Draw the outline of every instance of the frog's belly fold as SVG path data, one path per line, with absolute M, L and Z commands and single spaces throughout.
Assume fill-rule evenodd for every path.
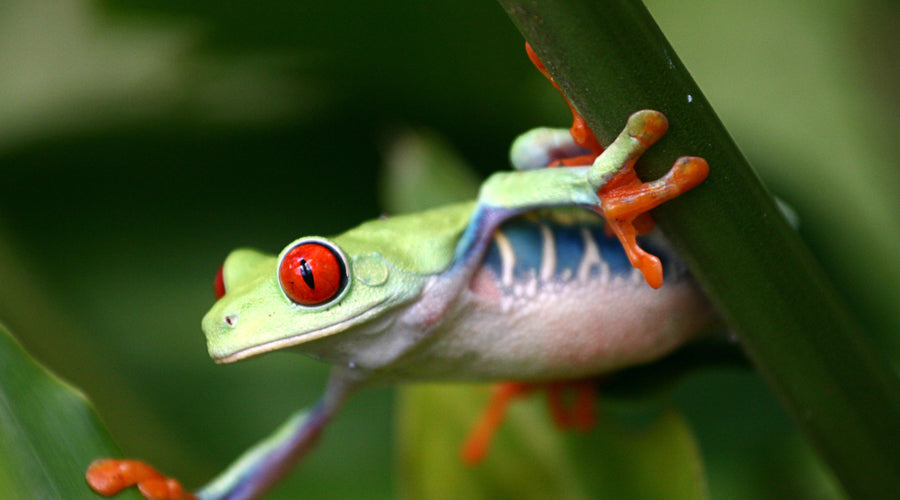
M 433 339 L 417 353 L 413 366 L 400 369 L 419 378 L 490 380 L 494 379 L 547 380 L 587 377 L 650 361 L 667 354 L 701 332 L 715 319 L 713 309 L 683 267 L 659 239 L 642 242 L 646 249 L 662 258 L 667 280 L 661 289 L 650 289 L 638 271 L 631 267 L 618 241 L 604 235 L 600 226 L 555 226 L 541 223 L 519 224 L 499 230 L 481 266 L 439 328 L 429 336 Z

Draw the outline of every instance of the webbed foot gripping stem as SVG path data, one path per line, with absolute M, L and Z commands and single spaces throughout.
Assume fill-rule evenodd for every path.
M 666 175 L 654 181 L 645 183 L 638 178 L 633 165 L 647 149 L 664 135 L 668 127 L 668 121 L 661 112 L 650 110 L 638 111 L 629 117 L 625 128 L 605 150 L 580 114 L 563 94 L 574 117 L 570 132 L 575 143 L 591 151 L 589 155 L 556 160 L 548 166 L 570 166 L 591 164 L 588 174 L 588 182 L 596 191 L 602 203 L 593 209 L 605 218 L 609 228 L 620 240 L 632 265 L 640 270 L 648 284 L 655 289 L 663 284 L 663 271 L 659 259 L 640 248 L 636 241 L 637 236 L 649 232 L 654 225 L 648 211 L 663 203 L 676 197 L 698 185 L 706 178 L 710 167 L 702 157 L 680 157 Z M 561 89 L 527 43 L 526 50 L 532 62 L 561 93 Z

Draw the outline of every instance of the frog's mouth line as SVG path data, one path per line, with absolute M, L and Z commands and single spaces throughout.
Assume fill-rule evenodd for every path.
M 321 329 L 294 335 L 287 337 L 240 349 L 232 353 L 220 356 L 213 356 L 213 360 L 217 363 L 222 364 L 230 363 L 248 358 L 257 355 L 305 343 L 344 331 L 351 325 L 358 322 L 365 321 L 378 314 L 384 309 L 384 305 L 395 297 L 389 297 L 371 306 L 362 312 L 333 325 Z

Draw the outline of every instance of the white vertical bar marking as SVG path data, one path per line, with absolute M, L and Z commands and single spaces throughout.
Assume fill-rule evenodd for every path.
M 589 279 L 592 268 L 597 265 L 602 265 L 603 262 L 600 256 L 599 250 L 591 232 L 585 227 L 581 227 L 581 234 L 584 244 L 584 255 L 577 271 L 577 278 L 579 282 L 585 282 Z
M 540 273 L 539 275 L 541 282 L 549 282 L 552 278 L 557 266 L 557 256 L 554 238 L 551 228 L 546 224 L 540 224 L 539 226 L 542 237 L 542 256 Z
M 511 287 L 514 282 L 514 277 L 513 273 L 516 259 L 514 250 L 510 241 L 501 231 L 496 231 L 494 235 L 494 239 L 498 249 L 501 259 L 502 272 L 501 275 L 501 284 L 506 287 Z

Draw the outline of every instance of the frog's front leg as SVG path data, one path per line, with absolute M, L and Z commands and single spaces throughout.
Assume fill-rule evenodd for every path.
M 138 461 L 109 459 L 98 460 L 89 468 L 86 475 L 88 483 L 99 493 L 109 496 L 131 486 L 137 486 L 143 495 L 150 500 L 249 500 L 258 497 L 269 488 L 303 457 L 313 447 L 322 431 L 344 402 L 365 381 L 337 368 L 333 371 L 324 395 L 315 407 L 297 412 L 273 434 L 250 449 L 234 462 L 231 466 L 193 495 L 184 491 L 178 482 L 161 474 L 148 465 Z
M 630 116 L 625 129 L 605 151 L 582 117 L 569 100 L 528 43 L 525 50 L 533 64 L 563 95 L 573 115 L 573 121 L 567 137 L 559 129 L 535 129 L 516 140 L 511 151 L 512 164 L 518 169 L 540 168 L 542 161 L 544 166 L 567 166 L 592 164 L 590 182 L 604 202 L 594 207 L 596 211 L 605 217 L 611 229 L 623 245 L 632 265 L 640 270 L 648 283 L 655 289 L 662 285 L 662 269 L 658 258 L 645 252 L 637 244 L 635 236 L 649 232 L 654 223 L 646 212 L 658 205 L 694 187 L 705 179 L 708 173 L 708 165 L 704 159 L 690 157 L 680 158 L 666 176 L 653 182 L 644 184 L 637 177 L 633 168 L 634 163 L 645 150 L 665 133 L 668 125 L 664 115 L 656 111 L 640 111 Z
M 705 160 L 694 157 L 679 158 L 667 175 L 653 182 L 643 183 L 637 176 L 633 167 L 640 156 L 667 131 L 667 121 L 664 115 L 656 111 L 644 110 L 630 116 L 622 133 L 595 159 L 590 167 L 577 167 L 496 173 L 483 184 L 478 198 L 481 206 L 503 209 L 511 213 L 545 207 L 562 206 L 584 206 L 592 209 L 604 217 L 623 245 L 633 266 L 639 269 L 650 286 L 657 288 L 662 285 L 663 275 L 659 259 L 643 251 L 636 242 L 636 236 L 652 228 L 652 221 L 641 217 L 651 209 L 696 186 L 706 178 L 709 168 Z
M 701 183 L 708 176 L 709 166 L 702 157 L 680 157 L 666 175 L 656 180 L 644 183 L 636 175 L 633 166 L 642 153 L 666 133 L 668 122 L 666 117 L 658 111 L 644 110 L 635 113 L 629 117 L 626 127 L 609 147 L 595 160 L 588 173 L 588 179 L 592 187 L 597 189 L 602 203 L 593 209 L 605 218 L 609 227 L 621 242 L 632 265 L 641 271 L 648 284 L 655 289 L 663 284 L 663 271 L 659 259 L 640 248 L 636 241 L 636 236 L 652 229 L 652 219 L 641 227 L 641 217 L 660 204 L 676 197 Z

